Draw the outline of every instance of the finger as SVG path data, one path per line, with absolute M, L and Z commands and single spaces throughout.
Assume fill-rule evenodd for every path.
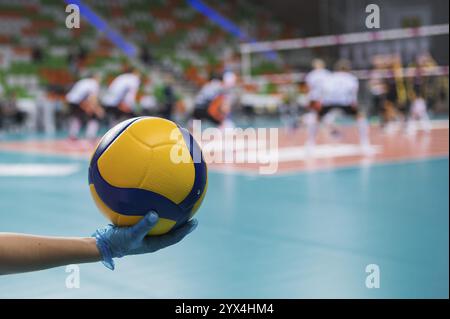
M 192 219 L 183 225 L 179 228 L 173 231 L 174 232 L 169 232 L 168 235 L 176 235 L 174 236 L 180 235 L 185 236 L 195 230 L 198 225 L 198 221 L 196 219 Z
M 152 211 L 151 211 L 145 215 L 138 223 L 131 227 L 131 233 L 139 239 L 143 239 L 148 233 L 157 223 L 159 218 L 156 212 Z
M 175 244 L 179 242 L 196 228 L 198 224 L 197 220 L 194 219 L 177 229 L 164 235 L 159 237 L 159 243 L 160 247 L 157 248 L 159 249 L 164 248 Z
M 197 220 L 192 220 L 187 223 L 178 229 L 164 235 L 152 237 L 148 237 L 143 240 L 143 250 L 146 252 L 154 252 L 161 249 L 175 244 L 179 242 L 187 235 L 194 230 L 197 226 Z

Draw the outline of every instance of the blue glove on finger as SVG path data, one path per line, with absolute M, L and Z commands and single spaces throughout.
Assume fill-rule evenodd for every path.
M 107 268 L 114 270 L 114 263 L 113 258 L 119 258 L 128 255 L 132 255 L 150 253 L 177 243 L 196 228 L 198 222 L 194 219 L 179 228 L 163 235 L 157 236 L 147 236 L 148 232 L 157 224 L 159 216 L 152 211 L 147 214 L 136 224 L 130 227 L 120 227 L 113 225 L 109 225 L 96 231 L 94 235 L 99 250 L 103 259 L 102 262 Z

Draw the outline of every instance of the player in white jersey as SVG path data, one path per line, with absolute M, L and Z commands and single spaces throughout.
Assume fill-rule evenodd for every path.
M 331 73 L 330 71 L 326 69 L 326 65 L 324 61 L 320 59 L 313 59 L 312 64 L 311 62 L 312 70 L 305 76 L 305 81 L 308 91 L 307 96 L 309 108 L 310 111 L 303 116 L 305 122 L 308 130 L 308 136 L 307 145 L 313 145 L 315 142 L 315 137 L 317 133 L 318 125 L 318 113 L 321 108 L 323 95 L 324 85 L 328 80 L 327 80 Z
M 136 101 L 137 92 L 138 92 L 141 80 L 140 79 L 140 72 L 135 68 L 130 68 L 124 73 L 116 77 L 109 86 L 107 91 L 102 100 L 102 103 L 113 124 L 118 121 L 133 116 L 133 112 Z
M 86 137 L 92 141 L 96 138 L 99 127 L 99 121 L 103 116 L 103 110 L 98 102 L 100 75 L 96 74 L 80 80 L 74 84 L 65 97 L 70 109 L 69 132 L 69 138 L 73 140 L 78 138 L 82 125 L 86 124 Z
M 205 84 L 195 98 L 195 101 L 193 117 L 194 119 L 203 120 L 208 120 L 213 123 L 220 126 L 225 119 L 228 111 L 224 108 L 225 104 L 226 96 L 226 89 L 224 84 L 222 80 L 218 75 L 212 74 L 210 77 L 210 81 Z
M 310 103 L 310 107 L 317 110 L 319 109 L 322 101 L 323 93 L 323 87 L 331 73 L 330 71 L 326 69 L 326 66 L 324 61 L 320 59 L 313 59 L 312 64 L 313 70 L 308 73 L 305 78 L 305 82 L 308 88 L 308 98 Z
M 426 102 L 424 98 L 420 96 L 416 96 L 411 103 L 410 113 L 408 118 L 407 125 L 407 133 L 414 135 L 417 129 L 417 123 L 425 132 L 429 132 L 431 129 L 431 125 L 429 115 L 428 115 Z
M 354 75 L 350 73 L 351 65 L 348 60 L 339 60 L 335 66 L 335 71 L 325 78 L 321 90 L 322 97 L 318 113 L 319 119 L 329 126 L 331 125 L 334 120 L 336 115 L 336 111 L 355 117 L 357 121 L 361 145 L 364 150 L 368 150 L 369 143 L 368 132 L 368 124 L 366 118 L 359 108 L 358 103 L 358 99 L 359 81 Z M 314 135 L 308 137 L 308 140 L 314 140 L 317 130 L 310 130 Z

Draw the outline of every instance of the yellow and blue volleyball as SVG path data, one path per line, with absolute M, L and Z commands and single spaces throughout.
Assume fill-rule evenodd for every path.
M 199 146 L 192 136 L 187 130 L 168 120 L 156 117 L 138 117 L 119 123 L 105 134 L 99 143 L 91 158 L 89 169 L 89 183 L 91 194 L 99 210 L 117 226 L 129 226 L 135 224 L 147 213 L 152 210 L 156 211 L 160 218 L 156 226 L 150 231 L 149 235 L 158 235 L 163 234 L 187 222 L 196 212 L 202 203 L 207 187 L 207 167 Z

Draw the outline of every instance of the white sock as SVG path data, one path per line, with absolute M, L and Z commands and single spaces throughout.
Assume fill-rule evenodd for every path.
M 368 126 L 368 122 L 366 118 L 364 117 L 362 117 L 357 119 L 358 130 L 359 132 L 360 142 L 362 146 L 368 146 L 369 144 L 369 138 L 368 134 L 369 134 L 368 130 L 369 130 Z
M 88 121 L 86 129 L 86 138 L 90 139 L 94 139 L 97 137 L 97 133 L 99 128 L 99 124 L 97 120 L 92 119 Z
M 310 113 L 305 115 L 305 121 L 307 128 L 307 142 L 306 140 L 307 145 L 314 145 L 315 143 L 316 138 L 318 129 L 318 125 L 317 114 L 312 112 Z
M 72 118 L 71 119 L 69 125 L 69 137 L 72 138 L 77 138 L 79 134 L 81 127 L 81 123 L 79 119 L 74 117 Z
M 416 132 L 416 120 L 412 117 L 407 120 L 406 130 L 407 134 L 414 135 Z
M 431 129 L 431 124 L 428 113 L 426 112 L 423 113 L 420 120 L 420 124 L 422 128 L 425 132 L 429 132 Z

